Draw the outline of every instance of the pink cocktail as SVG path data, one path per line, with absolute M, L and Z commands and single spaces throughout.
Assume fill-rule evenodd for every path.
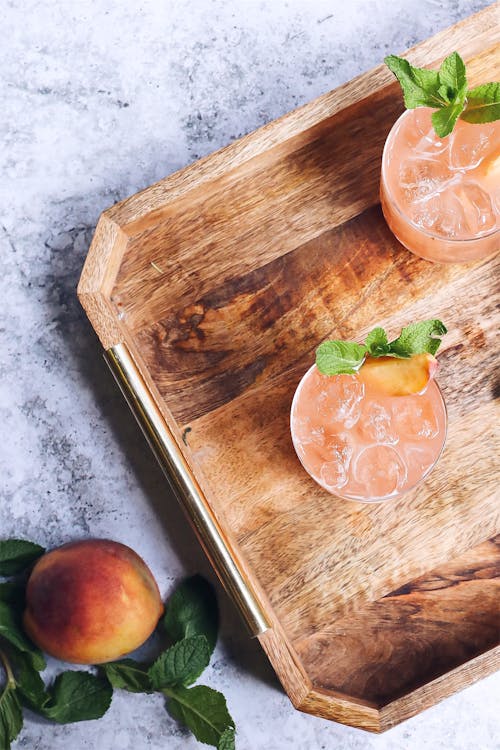
M 434 379 L 430 379 L 424 392 L 403 396 L 388 396 L 372 389 L 362 382 L 359 375 L 322 375 L 314 364 L 305 374 L 296 390 L 291 409 L 291 431 L 294 447 L 303 466 L 313 479 L 329 492 L 343 498 L 367 502 L 374 502 L 398 497 L 420 483 L 433 468 L 443 448 L 447 424 L 446 410 L 440 390 Z
M 381 184 L 381 202 L 385 218 L 390 228 L 399 241 L 414 253 L 429 260 L 440 262 L 466 262 L 489 256 L 500 248 L 500 121 L 482 124 L 472 124 L 459 119 L 452 133 L 440 139 L 433 130 L 431 119 L 432 110 L 426 107 L 418 107 L 407 111 L 397 120 L 387 139 L 383 154 Z

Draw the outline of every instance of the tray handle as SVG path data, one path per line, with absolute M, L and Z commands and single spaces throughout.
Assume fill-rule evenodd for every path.
M 105 351 L 104 357 L 178 500 L 186 513 L 203 548 L 223 585 L 238 609 L 252 636 L 257 636 L 269 629 L 270 625 L 258 601 L 250 582 L 238 563 L 230 542 L 225 536 L 199 485 L 138 368 L 126 344 L 120 343 Z

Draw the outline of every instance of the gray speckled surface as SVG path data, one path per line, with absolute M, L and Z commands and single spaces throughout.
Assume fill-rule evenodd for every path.
M 0 422 L 2 429 L 0 456 L 0 533 L 4 537 L 17 534 L 54 546 L 72 537 L 107 536 L 128 543 L 148 560 L 165 595 L 187 571 L 211 573 L 178 508 L 166 492 L 164 482 L 101 359 L 99 345 L 76 300 L 75 286 L 98 217 L 103 208 L 379 63 L 386 52 L 397 52 L 487 5 L 480 0 L 424 0 L 389 3 L 384 0 L 324 0 L 264 2 L 237 0 L 97 0 L 2 0 L 0 15 L 2 20 L 0 142 L 0 242 L 2 265 L 0 280 Z M 257 643 L 247 639 L 232 607 L 222 595 L 223 633 L 205 681 L 225 692 L 237 724 L 239 750 L 421 750 L 492 750 L 500 747 L 497 722 L 500 675 L 492 676 L 380 737 L 295 712 L 281 690 Z M 111 709 L 102 721 L 58 727 L 29 716 L 16 747 L 43 750 L 79 749 L 119 750 L 195 748 L 199 745 L 168 718 L 159 698 L 116 693 Z

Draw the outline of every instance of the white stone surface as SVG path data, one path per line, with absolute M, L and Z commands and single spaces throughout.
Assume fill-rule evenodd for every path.
M 488 4 L 479 0 L 402 0 L 326 0 L 259 2 L 248 0 L 3 0 L 0 9 L 2 40 L 0 47 L 0 242 L 2 266 L 0 277 L 0 457 L 0 535 L 26 537 L 51 546 L 75 537 L 106 536 L 127 542 L 148 560 L 165 595 L 186 572 L 200 571 L 210 575 L 207 563 L 163 481 L 102 360 L 99 345 L 76 300 L 75 286 L 98 216 L 109 205 L 379 63 L 387 52 L 398 52 Z M 230 604 L 222 596 L 223 634 L 204 681 L 224 691 L 237 724 L 239 750 L 492 750 L 500 747 L 498 728 L 500 676 L 492 676 L 379 737 L 293 711 L 257 643 L 248 639 Z M 100 721 L 59 727 L 29 715 L 15 747 L 42 750 L 123 750 L 196 748 L 199 744 L 168 717 L 159 698 L 116 693 L 109 713 Z

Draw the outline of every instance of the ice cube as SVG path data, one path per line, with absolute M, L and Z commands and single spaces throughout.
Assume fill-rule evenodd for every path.
M 470 124 L 459 122 L 456 128 L 448 138 L 448 162 L 450 170 L 458 170 L 463 171 L 477 168 L 486 156 L 487 156 L 495 150 L 495 127 L 493 123 L 479 126 L 475 124 Z
M 380 403 L 371 400 L 364 408 L 358 427 L 361 436 L 367 441 L 380 444 L 396 444 L 399 438 L 392 426 L 390 409 Z
M 399 173 L 399 180 L 405 199 L 409 203 L 419 200 L 434 194 L 439 190 L 443 188 L 453 176 L 447 166 L 441 162 L 433 159 L 411 157 L 402 162 Z
M 439 427 L 436 415 L 429 399 L 424 394 L 404 397 L 401 397 L 393 403 L 393 419 L 395 427 L 401 436 L 405 438 L 423 440 L 435 438 L 438 433 Z
M 331 428 L 340 427 L 351 428 L 356 424 L 361 414 L 361 403 L 364 396 L 364 386 L 355 375 L 339 375 L 331 377 L 328 388 L 324 390 L 318 403 L 319 415 L 324 422 Z
M 363 494 L 373 499 L 387 497 L 403 487 L 407 478 L 407 467 L 399 454 L 393 447 L 386 445 L 369 446 L 361 451 L 354 463 L 353 470 L 354 479 L 363 487 Z
M 320 473 L 320 479 L 323 486 L 329 490 L 339 489 L 347 484 L 348 475 L 345 466 L 339 462 L 335 461 L 323 464 Z
M 346 435 L 332 435 L 327 437 L 325 444 L 321 451 L 324 460 L 320 470 L 320 480 L 327 489 L 337 489 L 345 485 L 348 480 L 348 472 L 353 450 Z
M 494 207 L 490 195 L 476 183 L 472 181 L 464 181 L 457 192 L 457 196 L 464 210 L 466 223 L 471 235 L 477 235 L 494 229 L 497 221 Z
M 447 238 L 459 238 L 469 234 L 464 208 L 456 193 L 456 184 L 449 184 L 444 190 L 431 194 L 424 199 L 409 206 L 409 215 L 417 225 L 425 229 Z
M 414 128 L 413 132 L 416 136 L 415 141 L 411 146 L 414 151 L 422 155 L 426 155 L 431 156 L 444 152 L 448 146 L 447 139 L 440 139 L 435 132 L 433 127 L 431 117 L 432 111 L 426 108 L 416 108 L 413 113 L 413 120 Z
M 309 417 L 294 417 L 292 420 L 292 431 L 295 436 L 302 444 L 307 445 L 314 444 L 312 445 L 323 446 L 325 441 L 324 428 L 313 423 Z
M 412 473 L 413 474 L 421 476 L 426 475 L 437 459 L 435 447 L 428 444 L 405 444 L 404 448 L 404 452 L 407 463 Z

